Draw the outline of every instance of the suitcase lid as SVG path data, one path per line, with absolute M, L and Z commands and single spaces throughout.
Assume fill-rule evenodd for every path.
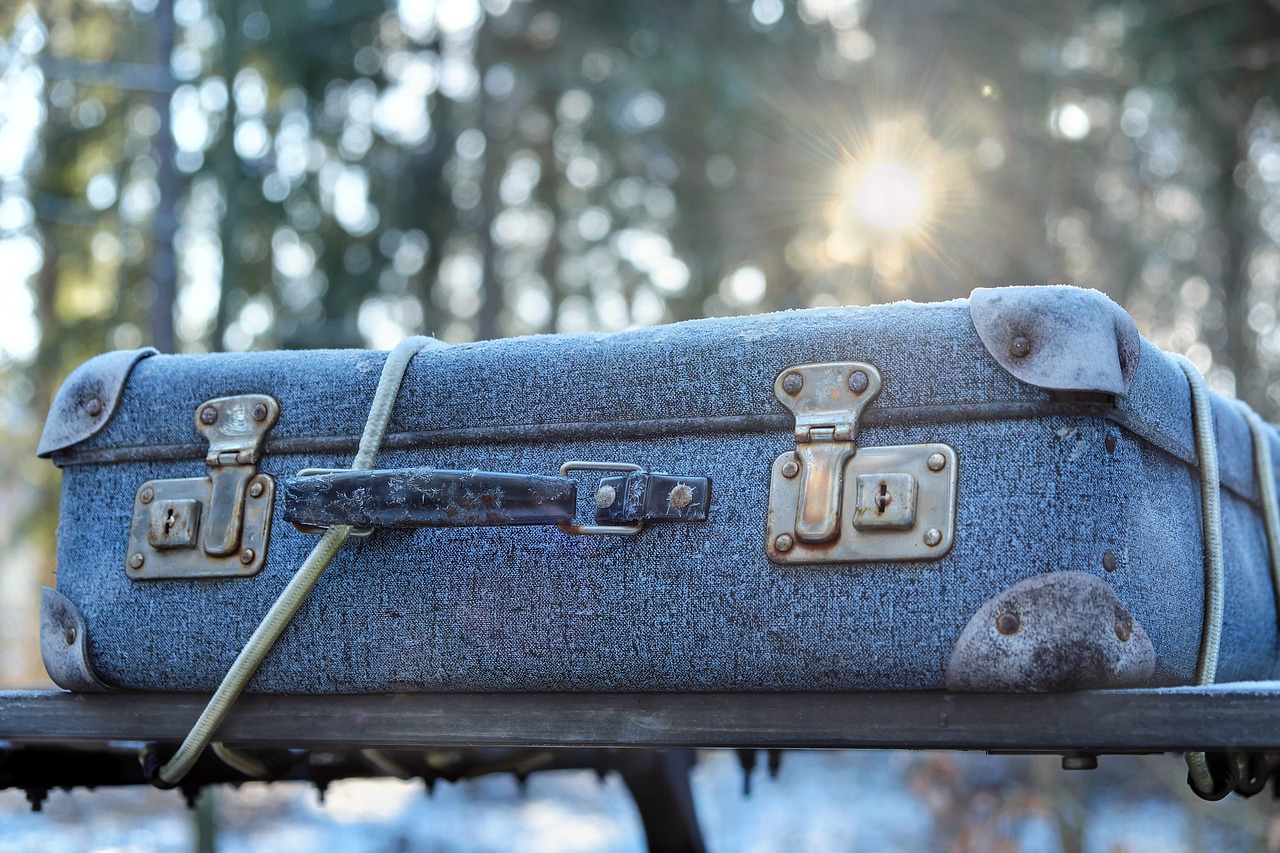
M 535 441 L 747 431 L 791 431 L 795 418 L 775 398 L 774 380 L 791 365 L 833 361 L 866 361 L 879 368 L 884 387 L 862 417 L 865 425 L 1024 417 L 1072 411 L 1106 416 L 1190 464 L 1195 462 L 1187 383 L 1180 370 L 1140 336 L 1127 314 L 1100 292 L 1065 286 L 978 289 L 969 300 L 798 310 L 751 316 L 697 320 L 612 334 L 542 335 L 439 347 L 419 354 L 408 370 L 384 445 L 406 447 L 491 441 Z M 280 418 L 267 439 L 266 453 L 354 452 L 387 353 L 355 350 L 329 350 L 170 355 L 140 350 L 102 355 L 79 367 L 58 390 L 38 451 L 60 465 L 204 457 L 204 448 L 191 416 L 205 400 L 239 394 L 269 394 L 280 403 Z M 1254 496 L 1249 458 L 1225 453 L 1222 479 Z M 1219 430 L 1238 430 L 1247 447 L 1247 426 L 1223 400 Z

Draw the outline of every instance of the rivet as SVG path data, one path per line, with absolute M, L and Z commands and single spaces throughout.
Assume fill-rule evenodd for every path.
M 866 373 L 861 370 L 856 370 L 851 373 L 848 383 L 850 390 L 857 394 L 863 393 L 867 388 L 869 384 L 869 379 Z
M 70 626 L 65 629 L 64 638 L 67 645 L 73 645 L 77 637 L 77 630 L 75 626 Z
M 613 486 L 607 485 L 602 485 L 597 491 L 595 499 L 597 507 L 603 509 L 610 507 L 616 502 L 616 490 Z
M 1012 339 L 1009 346 L 1009 354 L 1015 358 L 1024 358 L 1031 352 L 1031 344 L 1027 337 L 1019 335 Z
M 1017 633 L 1020 628 L 1020 619 L 1017 613 L 1011 612 L 1004 612 L 996 619 L 996 628 L 1001 635 L 1008 636 Z
M 138 499 L 144 504 L 150 503 L 154 498 L 154 490 L 150 487 L 146 487 L 141 492 Z
M 944 454 L 940 453 L 932 453 L 927 460 L 927 467 L 932 471 L 937 472 L 943 470 L 946 464 L 946 458 Z
M 684 509 L 692 503 L 693 497 L 693 489 L 686 484 L 680 483 L 675 486 L 668 495 L 668 500 L 669 504 L 677 509 Z
M 249 549 L 245 548 L 239 555 L 240 562 L 245 565 L 252 563 L 256 555 L 253 549 Z
M 1114 453 L 1117 446 L 1117 437 L 1113 434 L 1108 434 L 1105 439 L 1104 443 L 1106 451 L 1109 453 Z
M 1121 642 L 1128 642 L 1132 633 L 1132 625 L 1126 620 L 1117 617 L 1114 624 L 1114 630 L 1117 637 Z
M 92 417 L 97 417 L 103 412 L 103 405 L 101 401 L 98 397 L 94 396 L 89 399 L 84 405 L 85 410 L 88 415 Z
M 924 543 L 930 547 L 937 546 L 940 542 L 942 538 L 941 531 L 936 528 L 930 528 L 925 533 L 923 539 Z
M 132 569 L 139 569 L 144 565 L 145 559 L 144 555 L 140 553 L 135 553 L 130 557 L 129 564 Z
M 794 540 L 792 536 L 784 533 L 776 537 L 774 541 L 774 546 L 777 551 L 785 553 L 791 550 L 794 545 Z
M 803 387 L 804 383 L 803 377 L 797 372 L 792 371 L 785 375 L 783 379 L 782 385 L 784 392 L 793 396 L 799 394 Z
M 268 413 L 266 405 L 262 403 L 257 403 L 252 407 L 251 414 L 253 419 L 260 422 L 266 419 Z
M 793 460 L 789 460 L 782 465 L 781 472 L 783 476 L 789 479 L 796 477 L 799 472 L 799 466 L 797 462 Z
M 200 421 L 206 425 L 213 425 L 218 419 L 218 410 L 213 406 L 205 406 L 200 413 Z
M 1108 550 L 1103 553 L 1102 558 L 1102 567 L 1108 572 L 1112 572 L 1116 570 L 1117 566 L 1117 559 L 1113 552 Z
M 249 492 L 250 496 L 254 498 L 260 497 L 264 491 L 264 485 L 260 482 L 254 482 L 250 485 Z

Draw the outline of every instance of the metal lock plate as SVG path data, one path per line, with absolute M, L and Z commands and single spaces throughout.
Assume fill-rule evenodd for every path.
M 857 447 L 858 416 L 880 392 L 882 378 L 875 366 L 855 361 L 792 366 L 780 373 L 774 384 L 775 396 L 796 415 L 796 450 L 781 455 L 773 463 L 766 529 L 766 554 L 776 564 L 798 564 L 935 560 L 945 555 L 952 546 L 955 528 L 958 460 L 954 449 L 942 443 L 883 447 Z
M 185 548 L 172 541 L 153 544 L 156 514 L 149 504 L 170 505 L 195 505 L 196 525 L 204 508 L 209 506 L 213 498 L 213 484 L 211 478 L 148 481 L 137 492 L 126 568 L 128 576 L 136 580 L 208 577 L 247 577 L 257 574 L 265 564 L 275 490 L 274 478 L 258 474 L 250 482 L 243 509 L 243 524 L 235 552 L 226 556 L 211 556 L 202 544 L 205 533 L 197 528 L 192 531 L 190 543 Z M 149 502 L 145 500 L 149 489 L 152 496 Z
M 208 401 L 196 409 L 196 428 L 209 439 L 210 445 L 205 461 L 210 475 L 202 478 L 155 480 L 145 483 L 137 490 L 125 570 L 130 579 L 141 580 L 208 577 L 244 577 L 256 574 L 265 566 L 275 490 L 274 477 L 256 472 L 266 434 L 280 417 L 277 401 L 265 395 L 243 395 Z
M 796 456 L 790 452 L 780 455 L 773 464 L 767 527 L 767 553 L 771 561 L 781 564 L 857 562 L 888 562 L 939 559 L 951 549 L 954 537 L 958 463 L 954 449 L 941 443 L 884 447 L 860 447 L 844 467 L 842 505 L 854 511 L 841 514 L 836 539 L 822 543 L 805 542 L 795 535 L 795 523 L 800 493 L 798 476 L 788 477 Z M 905 503 L 896 496 L 879 515 L 874 499 L 865 506 L 859 494 L 859 484 L 864 482 L 877 497 L 881 481 L 891 491 L 906 480 L 915 481 L 915 505 L 912 513 L 890 511 L 895 502 Z M 936 456 L 942 457 L 943 466 L 935 471 L 930 463 L 937 464 Z

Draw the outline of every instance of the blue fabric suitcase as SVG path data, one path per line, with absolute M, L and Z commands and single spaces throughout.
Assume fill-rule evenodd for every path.
M 81 366 L 59 389 L 39 449 L 63 470 L 57 589 L 45 591 L 41 646 L 52 678 L 67 689 L 212 691 L 329 526 L 357 532 L 338 550 L 252 677 L 249 690 L 272 693 L 407 691 L 1043 690 L 1277 678 L 1275 457 L 1280 437 L 1244 407 L 1206 391 L 1199 376 L 1139 337 L 1131 318 L 1102 294 L 1064 286 L 977 289 L 968 301 L 809 310 L 690 322 L 611 335 L 556 335 L 447 346 L 427 342 L 381 393 L 394 404 L 371 470 L 349 471 L 389 356 L 380 352 L 326 351 L 171 356 L 142 351 L 108 353 Z

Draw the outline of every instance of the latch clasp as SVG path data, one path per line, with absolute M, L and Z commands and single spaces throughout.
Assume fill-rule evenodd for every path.
M 256 470 L 267 434 L 279 419 L 279 404 L 268 395 L 240 395 L 211 400 L 200 405 L 195 412 L 195 427 L 210 443 L 205 459 L 210 474 L 203 478 L 148 481 L 137 492 L 126 567 L 127 575 L 135 579 L 248 576 L 258 573 L 265 563 L 275 487 L 275 479 Z
M 842 475 L 845 464 L 854 456 L 859 415 L 881 390 L 881 377 L 875 366 L 863 363 L 823 363 L 795 366 L 784 371 L 774 381 L 774 391 L 777 398 L 795 414 L 796 460 L 799 466 L 799 493 L 794 537 L 804 542 L 818 544 L 834 540 L 838 534 L 843 488 Z
M 795 416 L 795 450 L 778 456 L 772 468 L 765 551 L 776 563 L 815 563 L 938 559 L 950 549 L 954 535 L 958 461 L 954 449 L 944 443 L 863 448 L 856 444 L 860 416 L 881 391 L 882 376 L 875 366 L 858 361 L 795 365 L 781 372 L 774 381 L 774 394 Z

